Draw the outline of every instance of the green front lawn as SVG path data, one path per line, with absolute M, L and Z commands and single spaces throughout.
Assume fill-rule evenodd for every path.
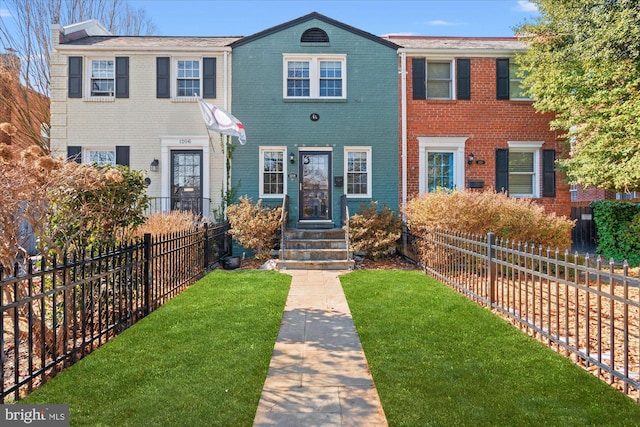
M 71 425 L 102 426 L 197 426 L 201 425 L 234 426 L 248 426 L 252 425 L 282 316 L 291 277 L 273 272 L 216 270 L 122 334 L 59 375 L 19 403 L 70 404 Z
M 640 425 L 640 405 L 494 315 L 437 281 L 417 271 L 381 271 L 357 271 L 341 277 L 349 305 L 377 388 L 390 426 L 635 426 Z

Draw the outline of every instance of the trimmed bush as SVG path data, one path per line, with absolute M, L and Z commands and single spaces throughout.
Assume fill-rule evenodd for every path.
M 640 265 L 640 203 L 627 201 L 601 200 L 592 203 L 594 218 L 598 232 L 598 253 L 607 258 L 612 258 L 617 261 L 627 260 L 630 265 L 635 266 Z
M 565 249 L 571 247 L 571 239 L 570 235 L 574 222 L 553 213 L 546 213 L 543 207 L 537 204 L 533 200 L 509 197 L 503 193 L 496 193 L 490 189 L 483 192 L 460 190 L 442 190 L 426 193 L 408 203 L 404 210 L 410 231 L 417 236 L 423 235 L 430 230 L 443 230 L 482 235 L 493 231 L 497 238 L 529 243 L 546 247 Z
M 229 232 L 242 246 L 253 251 L 257 261 L 264 261 L 269 259 L 271 250 L 276 246 L 278 234 L 281 224 L 282 207 L 273 207 L 263 206 L 260 199 L 256 204 L 246 197 L 240 197 L 239 203 L 228 206 L 226 212 L 231 228 Z
M 402 222 L 393 211 L 385 205 L 381 210 L 378 210 L 378 203 L 373 201 L 368 204 L 361 204 L 359 212 L 351 217 L 349 223 L 349 229 L 351 245 L 351 249 L 356 252 L 364 252 L 366 256 L 375 259 L 392 254 L 395 250 L 396 244 L 401 235 Z

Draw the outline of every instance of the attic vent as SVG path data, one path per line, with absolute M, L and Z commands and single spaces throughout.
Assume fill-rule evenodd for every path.
M 316 43 L 321 42 L 328 43 L 329 39 L 327 34 L 323 29 L 317 28 L 312 28 L 307 30 L 302 34 L 301 39 L 301 43 Z

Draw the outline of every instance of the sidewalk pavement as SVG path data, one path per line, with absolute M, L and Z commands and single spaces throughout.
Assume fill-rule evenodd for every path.
M 290 270 L 285 272 L 293 277 L 280 329 L 254 422 L 254 426 L 302 427 L 323 426 L 384 426 L 388 425 L 338 277 L 347 271 L 305 270 Z

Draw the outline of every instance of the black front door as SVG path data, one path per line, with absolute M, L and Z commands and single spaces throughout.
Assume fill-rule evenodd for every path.
M 171 202 L 172 210 L 177 210 L 190 211 L 201 216 L 203 207 L 202 188 L 202 166 L 203 154 L 202 150 L 171 150 L 171 177 L 172 191 Z
M 331 152 L 320 152 L 304 151 L 299 153 L 300 177 L 300 192 L 299 196 L 300 204 L 300 220 L 313 220 L 320 221 L 332 219 L 331 196 L 331 188 L 330 184 L 331 170 Z

